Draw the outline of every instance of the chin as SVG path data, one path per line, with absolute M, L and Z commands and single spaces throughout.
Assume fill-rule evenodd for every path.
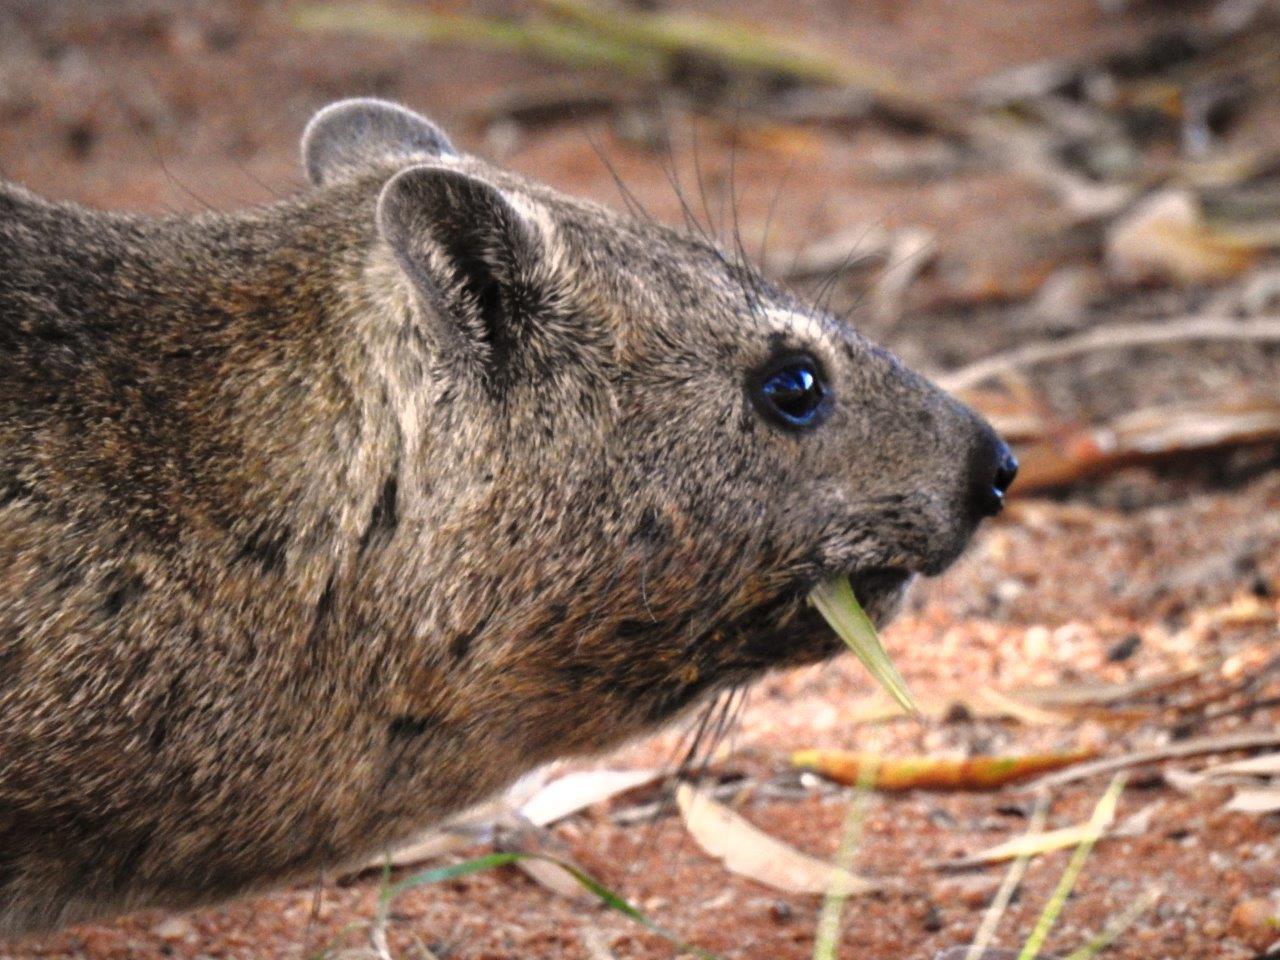
M 739 622 L 741 640 L 725 664 L 728 672 L 736 675 L 735 679 L 777 668 L 784 668 L 824 661 L 839 655 L 847 650 L 844 643 L 807 600 L 812 582 L 800 585 L 796 591 L 774 601 L 767 611 L 761 610 Z M 877 630 L 887 625 L 899 610 L 914 574 L 904 568 L 871 568 L 849 575 L 855 595 Z
M 879 629 L 887 625 L 900 610 L 907 591 L 916 575 L 904 568 L 886 567 L 850 574 L 850 581 L 855 595 L 874 625 Z

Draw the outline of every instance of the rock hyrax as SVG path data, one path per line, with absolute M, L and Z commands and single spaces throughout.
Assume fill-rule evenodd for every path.
M 0 939 L 147 906 L 190 907 L 360 860 L 498 789 L 545 760 L 606 749 L 770 668 L 827 659 L 842 645 L 804 601 L 818 578 L 846 572 L 874 620 L 888 618 L 912 573 L 937 573 L 959 554 L 979 520 L 997 510 L 1014 468 L 1007 449 L 980 418 L 842 323 L 797 301 L 706 240 L 576 200 L 462 154 L 430 121 L 392 104 L 359 99 L 325 108 L 308 125 L 301 148 L 312 190 L 250 212 L 150 218 L 85 211 L 0 184 Z

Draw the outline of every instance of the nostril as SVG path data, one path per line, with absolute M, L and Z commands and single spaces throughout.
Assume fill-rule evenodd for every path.
M 1017 460 L 1006 444 L 1002 442 L 999 444 L 997 465 L 993 483 L 994 490 L 1001 498 L 1006 493 L 1017 476 L 1019 465 Z
M 1007 445 L 988 428 L 983 431 L 982 440 L 975 449 L 971 465 L 970 507 L 974 521 L 996 515 L 1003 509 L 1005 494 L 1015 479 L 1019 464 Z

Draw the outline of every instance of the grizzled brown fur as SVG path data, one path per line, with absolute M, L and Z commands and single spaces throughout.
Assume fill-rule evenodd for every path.
M 361 100 L 329 107 L 309 127 L 303 154 L 314 188 L 294 199 L 249 212 L 151 219 L 86 211 L 0 184 L 0 939 L 145 906 L 189 907 L 359 860 L 490 793 L 549 758 L 604 749 L 768 668 L 831 657 L 839 644 L 803 603 L 818 576 L 846 571 L 877 620 L 891 615 L 909 571 L 937 572 L 957 554 L 984 512 L 999 444 L 977 418 L 843 325 L 793 302 L 699 239 L 576 201 L 457 153 L 435 126 L 399 107 Z M 752 371 L 787 350 L 810 353 L 825 372 L 834 402 L 823 424 L 790 432 L 763 418 L 749 396 Z

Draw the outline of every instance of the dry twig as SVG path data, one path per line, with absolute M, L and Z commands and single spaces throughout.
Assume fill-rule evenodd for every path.
M 1036 342 L 997 354 L 956 370 L 938 375 L 935 380 L 947 390 L 957 392 L 972 388 L 992 377 L 1042 363 L 1074 357 L 1085 353 L 1202 340 L 1222 340 L 1248 342 L 1280 342 L 1280 317 L 1271 316 L 1242 321 L 1228 318 L 1193 315 L 1159 322 L 1101 326 L 1080 335 L 1050 342 Z
M 1050 788 L 1117 771 L 1170 759 L 1280 746 L 1280 731 L 1249 731 L 1242 733 L 1177 742 L 1157 748 L 1089 762 L 1046 776 L 1030 784 L 1031 788 Z

